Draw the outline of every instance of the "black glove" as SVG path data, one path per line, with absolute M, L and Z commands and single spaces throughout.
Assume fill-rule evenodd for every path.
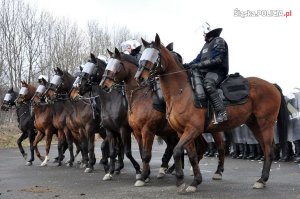
M 193 69 L 197 68 L 200 69 L 203 65 L 203 63 L 199 62 L 201 63 L 198 63 L 190 65 L 190 68 Z

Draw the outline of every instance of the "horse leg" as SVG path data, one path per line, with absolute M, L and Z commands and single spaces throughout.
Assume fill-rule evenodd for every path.
M 165 142 L 167 146 L 163 155 L 162 159 L 162 163 L 158 173 L 157 178 L 159 179 L 163 178 L 166 174 L 168 171 L 168 173 L 172 173 L 172 171 L 175 167 L 175 165 L 172 165 L 172 168 L 168 168 L 168 164 L 173 154 L 173 150 L 176 145 L 178 141 L 178 140 L 171 136 L 170 137 L 166 136 L 167 137 L 163 137 L 163 139 Z
M 109 141 L 109 153 L 110 151 L 109 156 L 110 160 L 109 165 L 110 166 L 109 169 L 108 173 L 103 177 L 104 182 L 105 181 L 113 179 L 112 178 L 112 176 L 115 170 L 116 153 L 116 148 L 115 150 L 116 143 L 116 139 L 113 134 L 112 132 L 108 131 L 107 132 L 107 137 Z
M 222 178 L 222 173 L 224 172 L 224 168 L 225 152 L 225 144 L 223 136 L 221 132 L 217 132 L 219 133 L 212 133 L 212 135 L 216 144 L 217 150 L 219 155 L 218 156 L 218 165 L 217 170 L 214 175 L 212 179 L 215 180 L 221 180 Z
M 130 161 L 135 169 L 136 173 L 136 179 L 140 178 L 141 172 L 140 166 L 137 162 L 132 155 L 131 142 L 131 132 L 125 129 L 121 131 L 122 141 L 124 145 L 124 151 L 126 155 L 126 156 Z
M 53 135 L 53 131 L 52 133 L 51 128 L 50 130 L 49 128 L 45 130 L 46 140 L 46 145 L 45 147 L 46 153 L 44 161 L 41 164 L 41 166 L 47 166 L 48 160 L 49 162 L 49 157 L 48 157 L 51 145 Z
M 143 129 L 142 132 L 142 147 L 143 145 L 142 152 L 142 156 L 143 168 L 142 170 L 141 179 L 136 181 L 135 186 L 144 186 L 146 181 L 149 181 L 150 170 L 150 166 L 149 163 L 151 159 L 152 155 L 152 148 L 155 135 L 154 133 L 149 132 L 149 129 Z
M 22 155 L 25 160 L 27 159 L 27 153 L 25 153 L 25 152 L 22 145 L 22 141 L 26 139 L 28 137 L 28 133 L 24 131 L 22 131 L 22 133 L 18 140 L 17 139 L 17 144 Z
M 108 162 L 109 152 L 109 143 L 107 137 L 102 141 L 101 145 L 102 159 L 101 157 L 100 164 L 102 164 L 103 165 L 105 173 L 107 173 L 109 168 Z
M 85 168 L 87 167 L 89 158 L 88 157 L 88 140 L 85 135 L 84 131 L 81 129 L 80 131 L 79 129 L 80 135 L 81 145 L 82 157 L 81 168 Z
M 185 192 L 184 174 L 183 173 L 181 157 L 183 153 L 184 148 L 186 148 L 186 149 L 188 153 L 189 157 L 193 161 L 191 163 L 193 168 L 194 176 L 194 180 L 192 184 L 189 188 L 188 190 L 189 192 L 196 191 L 196 186 L 202 182 L 202 178 L 199 167 L 197 157 L 197 153 L 195 149 L 195 145 L 194 140 L 200 135 L 198 134 L 196 129 L 192 129 L 188 127 L 187 127 L 181 137 L 178 143 L 174 149 L 173 155 L 175 163 L 176 177 L 176 185 L 178 188 L 178 192 L 181 193 Z M 190 144 L 190 146 L 188 149 L 186 147 Z M 195 165 L 195 160 L 197 160 Z
M 38 131 L 38 132 L 33 143 L 33 147 L 35 151 L 38 158 L 42 161 L 44 161 L 44 157 L 40 155 L 40 153 L 38 149 L 37 144 L 42 140 L 45 135 L 46 134 L 44 134 L 40 131 Z
M 274 125 L 269 127 L 263 128 L 259 128 L 258 124 L 249 124 L 249 126 L 247 122 L 247 124 L 252 131 L 255 137 L 258 141 L 260 144 L 264 154 L 265 159 L 263 163 L 263 167 L 261 177 L 253 186 L 254 189 L 261 189 L 265 187 L 267 180 L 268 182 L 272 161 L 272 148 L 273 140 L 274 134 L 273 136 L 274 130 Z M 259 130 L 262 129 L 264 130 Z
M 91 173 L 93 171 L 95 162 L 96 162 L 95 154 L 94 149 L 95 139 L 95 135 L 91 129 L 89 132 L 88 139 L 88 143 L 89 159 L 88 166 L 85 170 L 84 172 L 89 173 Z
M 185 191 L 188 192 L 195 192 L 197 188 L 197 184 L 198 186 L 202 181 L 202 176 L 199 167 L 199 161 L 197 151 L 196 146 L 194 141 L 193 141 L 188 144 L 186 148 L 187 152 L 192 168 L 193 168 L 194 178 L 193 182 L 190 185 Z M 203 149 L 201 153 L 202 155 L 203 158 L 204 151 Z
M 116 146 L 118 161 L 117 159 L 117 164 L 116 164 L 117 166 L 115 170 L 115 174 L 120 174 L 120 170 L 124 168 L 124 146 L 121 136 L 118 136 L 117 139 L 117 146 Z
M 28 160 L 26 164 L 27 166 L 31 166 L 33 161 L 34 161 L 34 152 L 33 143 L 35 139 L 35 133 L 33 129 L 30 131 L 29 130 L 28 136 L 29 134 L 30 149 L 31 156 L 30 160 Z
M 66 162 L 68 167 L 72 167 L 73 166 L 74 158 L 75 160 L 73 149 L 73 139 L 71 133 L 68 128 L 65 128 L 64 131 L 66 138 L 67 144 L 69 151 L 70 155 L 70 159 Z M 65 149 L 63 149 L 64 151 L 65 153 Z
M 63 145 L 65 141 L 66 143 L 66 138 L 63 130 L 58 130 L 58 158 L 59 156 L 58 161 L 58 165 L 56 166 L 60 166 L 62 165 L 63 153 Z

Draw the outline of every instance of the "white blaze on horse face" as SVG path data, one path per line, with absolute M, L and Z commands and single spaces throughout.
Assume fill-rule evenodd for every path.
M 53 75 L 55 76 L 51 79 L 50 83 L 55 85 L 59 85 L 62 81 L 62 80 L 61 76 L 57 75 Z
M 46 91 L 46 87 L 43 85 L 39 85 L 36 91 L 36 93 L 41 93 L 42 94 Z
M 4 102 L 5 101 L 9 102 L 12 98 L 12 95 L 9 93 L 7 93 L 4 98 Z
M 28 92 L 28 88 L 26 87 L 22 87 L 19 92 L 20 95 L 26 95 Z
M 106 68 L 106 70 L 112 71 L 112 72 L 116 73 L 118 71 L 121 64 L 121 63 L 118 59 L 110 58 L 108 61 Z
M 82 72 L 85 73 L 89 74 L 90 75 L 91 75 L 95 67 L 95 64 L 91 62 L 87 62 L 83 67 L 83 68 Z
M 157 49 L 153 48 L 146 48 L 143 52 L 141 57 L 140 59 L 140 63 L 144 60 L 149 61 L 154 64 L 157 60 L 159 56 L 159 51 Z

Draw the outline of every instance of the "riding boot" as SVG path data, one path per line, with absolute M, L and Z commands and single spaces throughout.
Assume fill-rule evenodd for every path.
M 248 144 L 244 143 L 246 144 L 243 144 L 244 152 L 243 150 L 243 155 L 242 159 L 247 159 L 249 151 L 248 148 Z
M 287 141 L 285 149 L 282 150 L 283 156 L 282 154 L 282 158 L 278 161 L 283 162 L 288 162 L 292 160 L 293 153 L 292 146 L 291 142 Z
M 263 154 L 260 144 L 256 144 L 257 154 L 257 156 L 253 159 L 256 160 L 262 160 L 263 156 Z
M 216 120 L 217 123 L 220 123 L 227 120 L 227 115 L 224 104 L 217 91 L 215 89 L 215 92 L 213 92 L 210 94 L 210 98 L 212 102 L 214 109 L 217 113 Z
M 237 143 L 233 143 L 233 149 L 232 156 L 231 154 L 232 159 L 236 159 L 239 155 L 239 151 L 238 144 Z
M 226 140 L 225 143 L 225 156 L 229 156 L 230 154 L 231 148 L 231 144 L 230 140 Z
M 214 157 L 215 153 L 215 149 L 214 144 L 213 142 L 209 142 L 208 145 L 209 151 L 209 155 L 208 153 L 207 157 Z
M 295 152 L 294 161 L 296 163 L 300 163 L 300 140 L 296 140 L 298 141 L 294 141 L 295 148 Z
M 275 144 L 274 149 L 274 154 L 273 159 L 274 161 L 278 161 L 280 158 L 280 144 Z
M 255 148 L 256 150 L 255 144 L 249 144 L 249 156 L 248 154 L 247 159 L 252 160 L 255 158 L 256 154 L 255 152 L 256 152 Z
M 236 158 L 238 159 L 242 159 L 243 158 L 244 150 L 244 144 L 243 143 L 239 143 L 238 146 L 240 153 L 238 157 Z

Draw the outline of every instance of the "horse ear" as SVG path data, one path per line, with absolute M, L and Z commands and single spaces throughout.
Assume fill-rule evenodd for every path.
M 155 40 L 155 44 L 158 48 L 160 45 L 161 44 L 159 35 L 156 33 Z
M 46 85 L 47 81 L 43 78 L 41 79 L 43 83 L 43 85 Z
M 115 54 L 118 59 L 119 57 L 120 59 L 121 55 L 118 49 L 116 47 L 115 49 Z
M 166 47 L 169 51 L 173 51 L 173 42 L 169 43 Z
M 90 55 L 91 56 L 91 60 L 95 63 L 97 63 L 97 61 L 95 56 L 92 52 Z
M 141 39 L 141 40 L 143 44 L 146 48 L 151 45 L 150 44 L 150 43 L 146 41 L 142 38 Z
M 111 58 L 113 54 L 113 52 L 111 52 L 108 48 L 107 51 L 110 56 Z
M 22 85 L 23 86 L 27 86 L 28 85 L 25 80 L 23 80 L 21 81 Z
M 58 74 L 63 75 L 63 72 L 58 66 L 57 69 Z
M 83 69 L 83 67 L 81 66 L 79 66 L 80 71 L 84 70 Z

